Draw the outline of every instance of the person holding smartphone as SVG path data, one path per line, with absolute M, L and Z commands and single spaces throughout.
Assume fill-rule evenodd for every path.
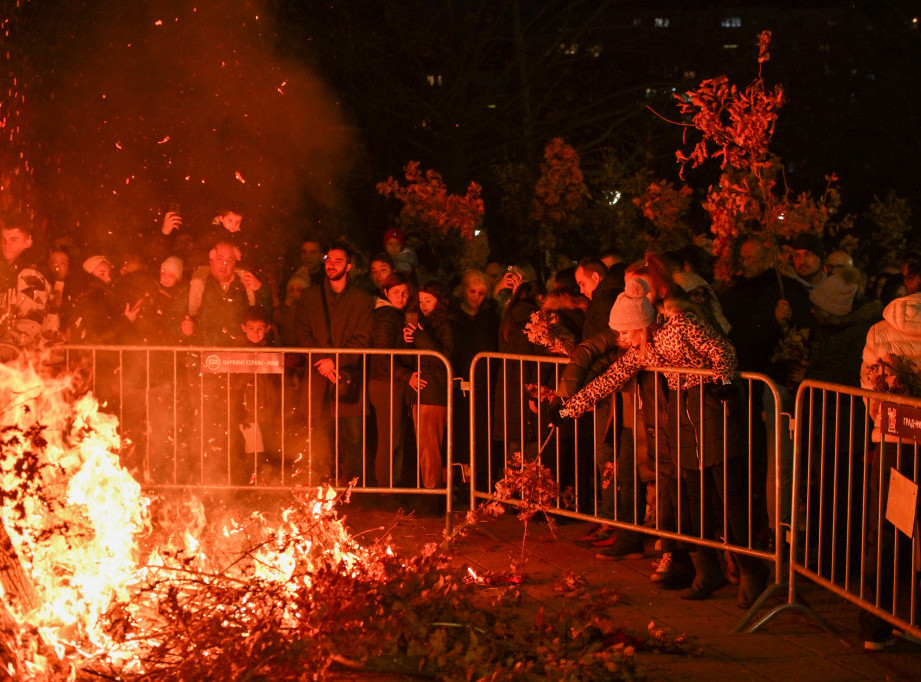
M 436 488 L 444 485 L 445 477 L 443 452 L 447 418 L 447 397 L 449 388 L 444 364 L 440 359 L 429 356 L 419 356 L 415 370 L 409 377 L 410 395 L 415 397 L 413 408 L 413 420 L 416 430 L 418 446 L 418 464 L 423 486 L 427 488 Z M 440 352 L 453 364 L 455 353 L 455 337 L 454 322 L 449 316 L 449 295 L 447 289 L 438 282 L 430 282 L 422 287 L 418 295 L 418 306 L 407 312 L 403 336 L 404 343 L 409 347 Z

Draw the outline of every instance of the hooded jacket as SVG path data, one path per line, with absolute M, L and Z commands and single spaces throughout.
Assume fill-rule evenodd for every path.
M 867 334 L 863 352 L 860 376 L 862 389 L 876 390 L 872 376 L 874 367 L 881 361 L 887 362 L 891 356 L 899 356 L 921 366 L 921 292 L 892 300 L 883 310 L 883 320 L 872 326 Z M 874 421 L 872 440 L 877 443 L 881 440 L 880 421 L 880 402 L 876 400 L 869 400 L 870 413 Z

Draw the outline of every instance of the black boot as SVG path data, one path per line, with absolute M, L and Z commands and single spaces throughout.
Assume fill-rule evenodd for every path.
M 748 610 L 766 589 L 769 569 L 765 563 L 753 557 L 745 555 L 737 555 L 735 559 L 739 567 L 740 577 L 737 598 L 737 607 Z
M 727 580 L 720 568 L 716 551 L 709 548 L 702 548 L 690 553 L 696 574 L 692 586 L 680 594 L 682 599 L 693 600 L 701 600 L 706 598 L 715 591 L 726 584 Z

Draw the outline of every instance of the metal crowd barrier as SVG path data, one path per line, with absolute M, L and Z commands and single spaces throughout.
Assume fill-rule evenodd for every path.
M 793 522 L 790 537 L 789 580 L 786 603 L 772 610 L 750 629 L 757 630 L 781 613 L 791 610 L 807 612 L 825 629 L 832 630 L 801 598 L 796 579 L 806 578 L 918 640 L 921 635 L 919 620 L 919 571 L 921 567 L 921 544 L 918 537 L 917 487 L 921 477 L 918 442 L 921 438 L 921 399 L 806 380 L 796 394 L 796 434 L 793 464 Z M 884 438 L 873 437 L 875 413 L 879 416 L 875 425 Z
M 648 368 L 613 399 L 609 410 L 595 410 L 556 429 L 547 426 L 548 391 L 555 390 L 567 362 L 564 358 L 486 353 L 475 356 L 469 371 L 469 413 L 454 415 L 454 379 L 448 360 L 441 354 L 417 350 L 80 346 L 63 347 L 62 368 L 73 375 L 76 393 L 93 390 L 104 410 L 116 414 L 129 447 L 123 448 L 125 463 L 147 486 L 276 490 L 328 480 L 339 487 L 355 476 L 357 493 L 418 493 L 445 497 L 448 530 L 451 524 L 455 424 L 465 424 L 456 444 L 469 447 L 470 505 L 496 498 L 495 488 L 518 453 L 518 466 L 540 461 L 558 485 L 547 512 L 697 546 L 730 551 L 774 564 L 774 579 L 737 627 L 744 628 L 773 593 L 786 589 L 786 601 L 750 628 L 756 630 L 787 609 L 805 610 L 827 627 L 799 598 L 796 578 L 806 578 L 914 637 L 921 637 L 918 615 L 918 575 L 921 565 L 916 496 L 921 470 L 917 441 L 921 440 L 921 400 L 812 381 L 803 382 L 795 398 L 795 418 L 786 430 L 780 389 L 767 377 L 749 372 L 737 375 L 742 397 L 710 424 L 704 418 L 704 396 L 700 386 L 669 395 L 663 387 L 666 374 L 709 375 L 707 370 Z M 448 381 L 444 446 L 447 475 L 439 488 L 424 488 L 418 446 L 403 453 L 406 463 L 398 464 L 397 438 L 390 432 L 383 483 L 374 471 L 375 407 L 369 399 L 369 363 L 376 356 L 384 356 L 392 372 L 399 361 L 419 371 L 425 356 L 438 359 Z M 730 512 L 727 500 L 706 484 L 697 461 L 671 461 L 669 443 L 694 455 L 711 430 L 721 436 L 722 487 L 730 485 L 727 463 L 743 464 L 746 531 L 731 539 L 726 531 Z M 337 396 L 321 419 L 315 409 L 324 394 L 307 369 L 317 355 L 360 356 L 360 401 L 346 406 Z M 680 501 L 690 485 L 698 486 L 700 518 L 688 519 L 689 511 L 678 503 L 675 523 L 668 529 L 658 516 L 646 519 L 640 488 L 656 488 L 648 506 L 660 505 L 664 486 L 674 485 Z M 699 430 L 668 422 L 668 400 L 691 401 L 697 392 Z M 865 405 L 882 405 L 883 426 L 891 432 L 882 444 L 871 441 L 873 424 Z M 383 402 L 377 392 L 376 409 L 404 413 L 405 406 L 388 390 Z M 322 439 L 331 444 L 331 457 L 320 467 L 315 449 Z M 741 448 L 726 441 L 730 423 L 743 431 Z M 716 513 L 716 528 L 704 529 L 706 508 Z M 772 500 L 775 519 L 766 523 L 766 508 Z M 404 429 L 404 441 L 415 443 L 411 426 Z M 357 452 L 345 445 L 347 434 L 358 444 Z M 675 421 L 692 420 L 688 409 Z
M 452 476 L 442 477 L 442 485 L 427 489 L 423 484 L 417 435 L 424 414 L 418 409 L 415 418 L 403 398 L 413 390 L 394 391 L 387 380 L 368 378 L 372 358 L 383 358 L 391 378 L 398 362 L 410 371 L 419 371 L 427 358 L 441 364 L 447 380 L 444 455 L 449 473 L 453 462 L 453 374 L 448 360 L 437 352 L 413 350 L 130 346 L 62 346 L 61 369 L 73 375 L 75 393 L 94 392 L 103 410 L 118 416 L 123 440 L 123 463 L 147 487 L 165 488 L 194 486 L 271 491 L 298 485 L 314 485 L 327 481 L 339 489 L 357 478 L 353 493 L 408 493 L 442 496 L 450 519 L 452 496 Z M 332 355 L 338 369 L 358 356 L 361 368 L 351 380 L 359 384 L 355 403 L 347 402 L 346 391 L 335 389 L 310 368 L 316 358 Z M 384 461 L 375 466 L 378 411 L 393 417 Z M 400 443 L 416 445 L 401 452 Z
M 706 546 L 754 557 L 774 565 L 774 582 L 751 609 L 754 613 L 771 593 L 781 587 L 781 523 L 773 523 L 773 536 L 768 535 L 767 508 L 770 501 L 779 516 L 783 516 L 780 486 L 768 487 L 768 462 L 772 467 L 775 482 L 781 480 L 781 445 L 791 435 L 782 429 L 782 403 L 777 387 L 767 376 L 744 372 L 735 380 L 741 394 L 731 413 L 723 406 L 721 424 L 715 426 L 704 423 L 702 387 L 689 388 L 681 400 L 697 397 L 702 427 L 697 433 L 667 422 L 667 391 L 662 388 L 666 374 L 710 375 L 711 371 L 648 368 L 613 400 L 610 433 L 605 443 L 598 440 L 606 428 L 597 409 L 554 430 L 547 427 L 547 400 L 538 397 L 557 387 L 567 359 L 482 352 L 471 364 L 470 440 L 474 445 L 471 457 L 471 508 L 480 500 L 497 499 L 495 486 L 519 454 L 521 463 L 540 461 L 558 483 L 555 503 L 547 509 L 548 513 L 602 524 L 701 547 Z M 691 438 L 705 439 L 709 428 L 717 428 L 722 435 L 722 488 L 729 485 L 727 461 L 744 471 L 744 506 L 743 513 L 747 529 L 731 542 L 726 531 L 730 512 L 726 496 L 718 496 L 704 479 L 698 461 L 671 461 L 668 440 L 674 438 L 679 450 L 700 452 Z M 644 485 L 656 487 L 649 506 L 660 504 L 667 485 L 677 486 L 677 500 L 684 500 L 688 485 L 697 485 L 701 501 L 696 533 L 689 530 L 689 511 L 678 503 L 676 524 L 668 529 L 659 519 L 645 519 L 646 500 L 636 492 Z M 732 447 L 725 441 L 730 419 L 743 430 L 741 442 Z M 717 506 L 717 528 L 705 529 L 705 510 Z M 771 440 L 767 438 L 764 410 L 773 411 Z M 596 465 L 596 452 L 602 462 L 612 462 L 605 477 L 603 466 Z M 605 490 L 610 497 L 606 507 L 602 508 Z

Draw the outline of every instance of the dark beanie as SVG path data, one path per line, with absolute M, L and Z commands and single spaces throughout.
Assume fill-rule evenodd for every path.
M 826 254 L 824 245 L 820 237 L 814 233 L 810 232 L 803 232 L 794 239 L 792 246 L 793 250 L 806 250 L 816 254 L 819 258 L 824 259 Z

